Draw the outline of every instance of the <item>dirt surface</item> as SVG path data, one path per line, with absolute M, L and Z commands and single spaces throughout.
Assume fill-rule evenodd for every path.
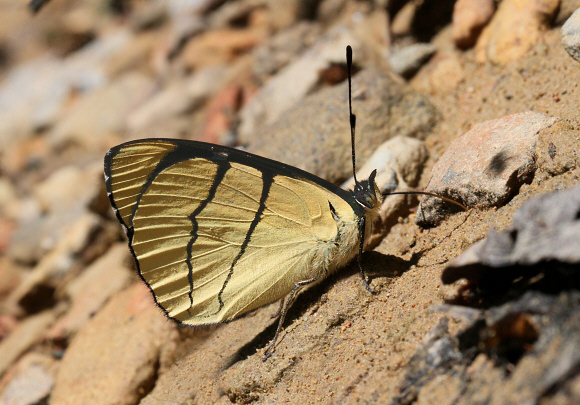
M 454 299 L 465 280 L 446 287 L 440 279 L 444 266 L 492 230 L 508 228 L 518 207 L 534 196 L 575 186 L 579 183 L 580 120 L 580 63 L 572 59 L 561 45 L 560 26 L 547 26 L 537 41 L 523 56 L 502 65 L 477 62 L 476 49 L 458 50 L 453 43 L 452 24 L 447 24 L 430 41 L 439 51 L 403 87 L 426 97 L 438 113 L 437 121 L 424 137 L 429 154 L 418 187 L 427 186 L 431 169 L 453 141 L 474 124 L 520 112 L 533 111 L 561 119 L 560 124 L 536 144 L 538 157 L 553 143 L 560 155 L 576 161 L 574 166 L 559 172 L 539 158 L 534 178 L 503 206 L 454 213 L 435 228 L 423 229 L 415 225 L 416 204 L 408 205 L 374 251 L 363 254 L 363 264 L 369 273 L 375 294 L 365 291 L 355 264 L 349 266 L 317 286 L 301 294 L 289 312 L 274 354 L 264 362 L 261 355 L 275 334 L 277 321 L 270 318 L 279 306 L 276 302 L 233 322 L 200 330 L 178 327 L 155 310 L 152 298 L 144 294 L 135 275 L 128 288 L 121 281 L 108 300 L 99 297 L 99 309 L 79 327 L 60 336 L 38 332 L 6 368 L 0 371 L 0 398 L 5 398 L 13 380 L 30 364 L 45 364 L 50 357 L 52 366 L 44 368 L 54 382 L 42 398 L 52 404 L 205 404 L 209 403 L 308 404 L 395 403 L 411 358 L 424 343 L 431 330 L 446 316 L 450 336 L 467 328 L 469 321 L 446 315 L 438 306 Z M 55 243 L 27 261 L 14 253 L 1 259 L 0 282 L 14 287 L 0 291 L 0 349 L 29 319 L 49 311 L 57 319 L 66 315 L 74 296 L 66 294 L 66 286 L 122 238 L 104 197 L 102 185 L 92 188 L 94 196 L 82 204 L 100 220 L 86 234 L 83 247 Z M 138 137 L 139 132 L 108 127 L 99 133 L 91 130 L 91 142 L 84 145 L 73 137 L 59 144 L 45 127 L 20 135 L 6 136 L 8 149 L 2 149 L 2 179 L 9 181 L 15 190 L 12 203 L 2 196 L 2 254 L 17 244 L 16 230 L 29 226 L 45 235 L 46 229 L 22 220 L 22 210 L 35 212 L 28 198 L 40 198 L 35 186 L 64 164 L 85 168 L 118 141 Z M 201 139 L 208 120 L 207 109 L 224 93 L 213 89 L 199 106 L 188 105 L 178 116 L 153 124 L 163 136 L 185 135 L 187 139 Z M 147 75 L 137 86 L 163 87 L 160 73 L 152 72 L 168 43 L 163 23 L 133 36 L 151 35 L 150 50 L 128 62 L 117 62 L 124 72 Z M 490 386 L 501 387 L 494 394 L 481 389 L 482 403 L 522 403 L 534 396 L 517 387 L 492 360 L 481 353 L 469 367 L 485 369 Z M 420 395 L 406 403 L 457 403 L 466 389 L 460 378 L 444 374 L 421 388 Z M 51 273 L 22 294 L 35 302 L 33 306 L 11 295 L 33 275 L 51 253 Z M 209 52 L 242 72 L 251 54 L 231 49 L 232 56 Z M 9 80 L 10 68 L 41 53 L 31 48 L 8 59 L 0 77 Z M 55 128 L 83 96 L 74 92 L 50 127 Z M 332 17 L 331 22 L 351 18 L 352 10 L 368 10 L 355 2 L 335 10 L 341 17 Z M 541 403 L 568 403 L 574 395 L 544 395 Z M 273 35 L 272 31 L 263 37 L 257 34 L 239 47 L 247 49 Z M 247 69 L 234 86 L 258 87 L 258 80 L 240 79 L 249 74 Z M 578 397 L 578 371 L 569 377 L 568 389 Z M 15 27 L 3 35 L 5 43 L 14 46 Z M 54 213 L 67 224 L 66 214 L 44 207 L 44 212 Z M 260 26 L 261 13 L 255 12 L 253 26 Z M 365 121 L 365 109 L 357 111 L 358 121 Z M 44 362 L 29 359 L 32 354 L 44 356 Z M 71 5 L 55 0 L 65 11 Z M 186 57 L 174 63 L 188 65 Z M 119 267 L 131 262 L 125 256 Z M 364 62 L 373 67 L 371 56 Z M 74 265 L 63 265 L 62 257 Z M 95 368 L 84 362 L 93 359 Z M 150 61 L 144 66 L 138 63 L 143 59 Z M 80 186 L 71 180 L 64 184 Z M 525 362 L 511 366 L 525 367 Z

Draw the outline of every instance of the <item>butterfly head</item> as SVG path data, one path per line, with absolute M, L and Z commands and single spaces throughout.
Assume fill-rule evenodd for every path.
M 382 202 L 382 197 L 379 189 L 375 181 L 376 174 L 377 174 L 376 170 L 373 170 L 368 179 L 360 182 L 356 182 L 354 189 L 354 196 L 358 204 L 359 204 L 368 210 L 377 210 Z

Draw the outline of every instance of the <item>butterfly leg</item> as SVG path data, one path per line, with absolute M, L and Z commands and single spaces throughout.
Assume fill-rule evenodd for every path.
M 271 319 L 273 319 L 277 318 L 281 314 L 284 304 L 285 299 L 283 297 L 280 301 L 280 304 L 278 309 L 275 313 L 270 316 Z
M 364 245 L 365 223 L 366 222 L 364 217 L 362 217 L 359 223 L 359 251 L 357 255 L 357 261 L 365 288 L 372 294 L 374 291 L 367 281 L 365 273 L 362 266 L 362 256 Z
M 283 325 L 285 318 L 287 312 L 295 300 L 298 294 L 302 289 L 304 287 L 316 282 L 319 278 L 310 278 L 312 279 L 305 280 L 295 283 L 295 284 L 287 299 L 282 301 L 283 305 L 279 308 L 280 316 L 276 332 L 272 342 L 266 350 L 262 359 L 264 361 L 269 358 L 272 354 L 274 350 L 276 342 Z

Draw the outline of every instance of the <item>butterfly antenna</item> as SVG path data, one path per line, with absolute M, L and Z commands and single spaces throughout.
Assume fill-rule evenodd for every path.
M 349 118 L 351 134 L 351 144 L 352 152 L 351 152 L 353 168 L 353 177 L 356 185 L 358 181 L 356 177 L 356 169 L 355 146 L 355 135 L 356 119 L 356 115 L 353 114 L 352 109 L 351 71 L 352 69 L 352 49 L 350 45 L 347 45 L 346 51 L 347 67 L 348 89 Z
M 453 204 L 459 207 L 465 211 L 469 211 L 469 208 L 463 204 L 457 201 L 450 198 L 433 193 L 424 191 L 398 191 L 394 192 L 390 192 L 383 194 L 383 196 L 392 195 L 425 195 L 438 198 L 442 200 Z
M 350 45 L 347 45 L 346 51 L 347 67 L 348 89 L 349 118 L 351 134 L 352 161 L 353 169 L 353 178 L 355 182 L 355 191 L 363 186 L 358 181 L 356 177 L 355 137 L 356 116 L 352 111 L 352 86 L 351 82 L 352 60 L 352 49 Z M 367 290 L 372 293 L 374 292 L 367 280 L 364 270 L 363 271 L 361 260 L 364 246 L 365 224 L 365 217 L 363 216 L 359 223 L 359 251 L 357 255 L 357 261 L 364 285 Z

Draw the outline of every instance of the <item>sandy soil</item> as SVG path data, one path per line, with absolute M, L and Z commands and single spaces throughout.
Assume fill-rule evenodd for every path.
M 537 195 L 574 186 L 579 182 L 580 167 L 554 176 L 540 167 L 530 184 L 523 185 L 516 196 L 503 206 L 456 213 L 434 228 L 424 230 L 415 224 L 416 206 L 408 207 L 375 250 L 363 254 L 363 262 L 371 278 L 375 295 L 364 290 L 357 267 L 351 265 L 301 295 L 289 312 L 274 354 L 265 362 L 261 355 L 275 334 L 277 321 L 270 318 L 279 306 L 275 303 L 260 309 L 234 322 L 201 330 L 178 327 L 158 312 L 135 274 L 128 288 L 112 296 L 76 336 L 52 340 L 43 335 L 25 351 L 54 357 L 53 369 L 63 372 L 69 349 L 82 346 L 79 336 L 101 333 L 102 339 L 89 357 L 97 362 L 101 352 L 115 359 L 114 349 L 123 352 L 124 344 L 134 349 L 131 358 L 120 356 L 110 368 L 110 378 L 118 382 L 125 377 L 115 374 L 139 364 L 146 376 L 141 378 L 131 397 L 119 402 L 111 385 L 91 386 L 90 364 L 84 369 L 90 376 L 56 377 L 57 387 L 48 401 L 53 404 L 78 403 L 92 387 L 96 403 L 182 404 L 237 403 L 276 404 L 281 403 L 312 404 L 395 403 L 411 356 L 420 348 L 429 332 L 446 315 L 438 310 L 439 305 L 452 300 L 464 281 L 445 287 L 440 278 L 445 265 L 492 229 L 505 230 L 522 203 Z M 566 130 L 552 140 L 565 156 L 575 156 L 580 147 L 579 129 L 578 110 L 580 104 L 580 63 L 572 60 L 561 45 L 560 27 L 546 31 L 538 43 L 522 57 L 504 66 L 476 63 L 475 50 L 459 51 L 453 47 L 451 27 L 447 25 L 431 41 L 440 51 L 405 85 L 427 96 L 440 114 L 440 119 L 424 140 L 430 153 L 419 186 L 426 187 L 431 169 L 453 140 L 468 130 L 473 124 L 519 112 L 534 111 L 562 119 Z M 19 167 L 20 155 L 38 156 L 49 161 L 37 172 L 9 173 L 21 181 L 19 193 L 26 193 L 58 163 L 50 159 L 56 156 L 69 163 L 82 159 L 72 151 L 49 150 L 42 132 L 13 153 L 2 155 L 12 166 Z M 458 379 L 446 375 L 431 383 L 411 402 L 447 404 L 457 403 L 464 388 Z M 90 240 L 94 246 L 84 252 L 85 264 L 100 256 L 113 241 L 118 242 L 118 228 L 110 212 L 103 215 L 107 222 L 101 235 Z M 488 358 L 478 358 L 478 362 L 490 366 L 489 384 L 508 384 L 502 369 L 492 366 Z M 182 129 L 201 121 L 199 111 L 171 124 Z M 62 297 L 59 303 L 46 304 L 56 317 L 67 311 L 68 302 Z M 508 391 L 493 398 L 493 403 L 522 403 Z M 464 320 L 450 318 L 449 331 L 452 335 L 468 326 Z M 15 366 L 0 381 L 0 394 L 19 369 Z M 1 315 L 19 322 L 31 315 L 7 311 Z M 108 133 L 100 139 L 103 144 L 111 144 L 124 137 Z M 98 330 L 100 324 L 110 326 L 106 317 L 115 318 L 116 331 Z M 65 284 L 82 272 L 80 264 L 59 283 Z M 61 387 L 64 380 L 78 382 L 80 388 Z M 150 69 L 128 64 L 124 69 L 134 71 Z M 130 329 L 134 318 L 139 320 L 140 329 Z M 90 152 L 101 158 L 100 144 Z M 490 403 L 488 393 L 482 393 L 482 403 Z M 557 403 L 557 398 L 545 396 L 546 403 Z M 579 377 L 570 376 L 577 390 Z M 130 344 L 135 341 L 140 345 L 136 350 Z M 364 113 L 359 113 L 358 120 L 365 120 Z M 111 308 L 112 303 L 119 303 L 119 309 Z M 130 335 L 143 333 L 139 340 Z M 453 69 L 441 68 L 449 62 Z

